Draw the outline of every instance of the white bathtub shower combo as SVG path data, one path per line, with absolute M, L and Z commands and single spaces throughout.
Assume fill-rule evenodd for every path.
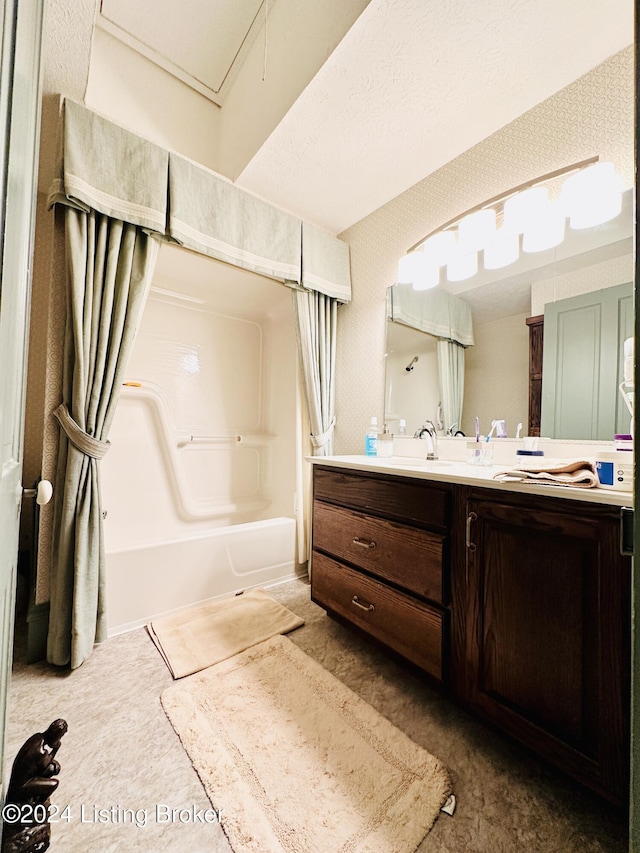
M 163 246 L 110 435 L 111 447 L 101 464 L 107 562 L 107 619 L 111 635 L 146 623 L 151 618 L 250 587 L 268 585 L 294 576 L 297 569 L 295 503 L 296 463 L 296 342 L 290 289 L 268 279 L 173 247 Z

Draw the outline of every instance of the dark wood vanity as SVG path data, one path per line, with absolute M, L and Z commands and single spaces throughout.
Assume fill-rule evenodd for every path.
M 413 662 L 439 682 L 445 681 L 446 645 L 448 640 L 450 495 L 450 488 L 427 485 L 418 480 L 370 475 L 316 467 L 314 471 L 312 598 L 333 614 L 347 620 Z
M 628 797 L 630 656 L 630 559 L 619 554 L 620 514 L 619 506 L 420 478 L 314 464 L 312 599 L 335 617 L 359 629 L 418 666 L 440 689 L 613 803 L 624 805 Z

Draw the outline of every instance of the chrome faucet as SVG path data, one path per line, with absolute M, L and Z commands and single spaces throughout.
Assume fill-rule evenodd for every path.
M 415 438 L 426 439 L 428 442 L 428 447 L 426 457 L 427 460 L 438 460 L 437 439 L 437 432 L 434 423 L 430 420 L 426 420 L 421 428 L 418 429 L 414 435 Z

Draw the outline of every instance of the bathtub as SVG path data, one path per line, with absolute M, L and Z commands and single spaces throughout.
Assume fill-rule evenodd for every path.
M 112 636 L 144 625 L 153 618 L 175 612 L 209 600 L 226 597 L 246 589 L 259 586 L 266 587 L 295 577 L 297 572 L 296 553 L 296 520 L 287 516 L 218 528 L 197 536 L 107 551 L 107 584 L 106 595 L 108 634 Z
M 150 619 L 253 587 L 271 585 L 296 576 L 296 527 L 298 470 L 301 463 L 296 454 L 298 414 L 296 335 L 290 289 L 255 274 L 238 275 L 231 267 L 165 244 L 162 248 L 109 435 L 111 446 L 100 467 L 106 562 L 106 612 L 108 633 L 113 635 L 146 624 Z

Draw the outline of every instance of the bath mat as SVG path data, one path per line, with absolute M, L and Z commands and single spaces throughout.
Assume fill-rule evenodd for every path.
M 234 853 L 408 853 L 412 853 L 429 831 L 451 790 L 448 774 L 441 762 L 415 743 L 287 638 L 278 635 L 163 691 L 162 705 L 201 779 Z
M 252 589 L 232 598 L 219 600 L 195 607 L 185 611 L 153 621 L 147 625 L 148 633 L 160 652 L 175 679 L 201 671 L 273 636 L 291 631 L 303 625 L 304 620 L 275 600 L 262 589 Z

